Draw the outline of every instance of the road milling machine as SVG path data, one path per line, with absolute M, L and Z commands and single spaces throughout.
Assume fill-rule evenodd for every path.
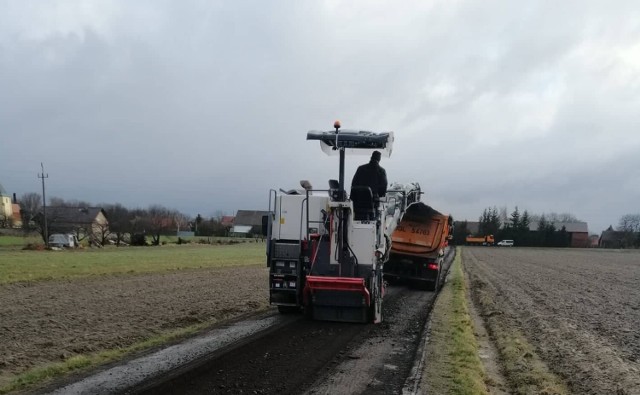
M 371 154 L 375 149 L 385 156 L 390 157 L 394 138 L 393 132 L 377 133 L 362 131 L 340 130 L 340 123 L 336 122 L 334 131 L 309 131 L 306 139 L 317 141 L 326 154 L 339 156 L 339 180 L 330 180 L 328 189 L 313 189 L 307 181 L 301 181 L 302 190 L 270 190 L 268 215 L 262 219 L 267 238 L 267 264 L 269 268 L 270 300 L 283 313 L 303 310 L 312 319 L 332 321 L 378 323 L 382 321 L 382 303 L 385 291 L 383 267 L 391 252 L 391 235 L 408 207 L 419 200 L 421 192 L 418 184 L 392 185 L 385 196 L 375 199 L 370 187 L 352 187 L 349 194 L 345 189 L 345 154 L 357 152 Z

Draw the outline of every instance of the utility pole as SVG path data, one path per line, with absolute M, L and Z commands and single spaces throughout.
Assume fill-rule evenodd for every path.
M 45 185 L 45 178 L 49 178 L 48 174 L 45 174 L 44 169 L 42 161 L 41 164 L 42 173 L 38 174 L 38 178 L 41 178 L 42 182 L 42 189 L 43 195 L 42 193 L 43 201 L 43 218 L 44 224 L 43 233 L 46 247 L 49 248 L 48 233 L 47 221 L 46 210 Z

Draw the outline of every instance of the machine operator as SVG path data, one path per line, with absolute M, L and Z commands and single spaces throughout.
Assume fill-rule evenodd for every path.
M 381 157 L 381 153 L 378 151 L 374 151 L 372 155 L 369 163 L 359 166 L 355 174 L 351 183 L 352 187 L 357 186 L 365 186 L 370 188 L 373 194 L 374 200 L 376 200 L 386 195 L 387 187 L 387 178 L 385 169 L 380 166 L 379 164 Z

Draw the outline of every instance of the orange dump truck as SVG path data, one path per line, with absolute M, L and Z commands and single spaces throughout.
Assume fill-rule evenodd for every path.
M 495 244 L 495 240 L 493 235 L 490 235 L 482 237 L 467 236 L 465 241 L 467 245 L 477 245 L 492 246 Z
M 430 290 L 437 290 L 440 281 L 442 264 L 452 229 L 452 218 L 448 215 L 443 214 L 420 202 L 408 206 L 405 214 L 392 235 L 392 241 L 390 257 L 383 270 L 386 280 L 403 280 Z

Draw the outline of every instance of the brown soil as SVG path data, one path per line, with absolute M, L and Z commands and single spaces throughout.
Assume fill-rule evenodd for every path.
M 640 271 L 640 253 L 636 251 L 614 251 L 559 249 L 481 248 L 463 248 L 463 262 L 471 280 L 472 294 L 477 298 L 481 295 L 488 302 L 480 305 L 482 316 L 499 319 L 502 325 L 507 325 L 524 334 L 549 369 L 564 380 L 573 394 L 640 394 Z
M 157 334 L 203 322 L 213 322 L 230 318 L 268 307 L 267 269 L 261 265 L 244 267 L 180 271 L 170 273 L 127 276 L 106 276 L 68 281 L 56 281 L 0 285 L 0 387 L 12 377 L 33 367 L 63 360 L 75 355 L 128 346 Z

